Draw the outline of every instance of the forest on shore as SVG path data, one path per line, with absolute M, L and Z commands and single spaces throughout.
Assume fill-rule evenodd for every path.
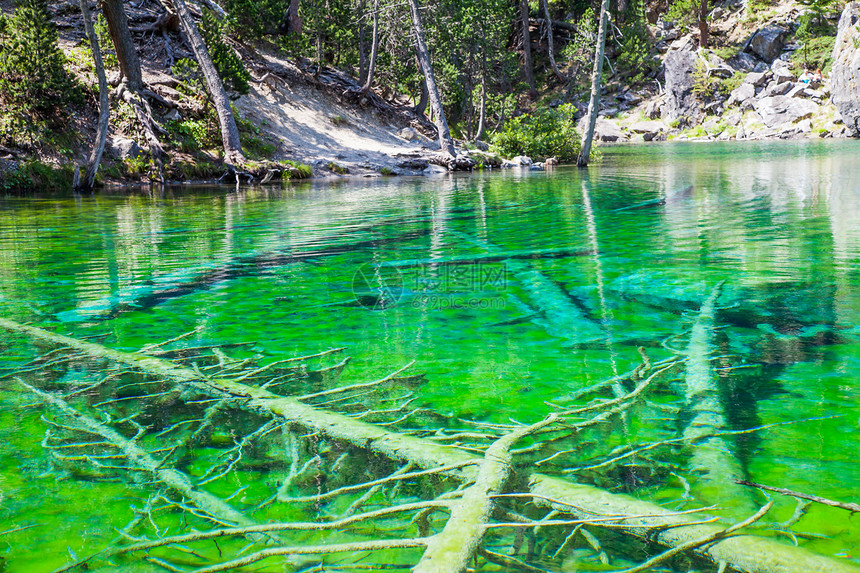
M 603 141 L 721 138 L 851 135 L 830 104 L 828 80 L 842 5 L 834 0 L 746 2 L 607 0 L 600 2 L 577 0 L 458 0 L 393 2 L 389 0 L 147 0 L 131 5 L 118 0 L 87 1 L 2 0 L 0 8 L 0 189 L 72 188 L 87 190 L 106 181 L 178 181 L 193 180 L 266 181 L 374 171 L 379 174 L 418 173 L 429 168 L 468 169 L 512 163 L 543 168 L 543 161 L 588 163 L 592 136 Z M 293 95 L 299 105 L 327 97 L 343 109 L 369 110 L 368 130 L 389 130 L 392 140 L 422 144 L 407 160 L 389 165 L 358 165 L 329 158 L 313 163 L 294 149 L 303 145 L 246 110 L 257 107 L 281 107 Z M 338 110 L 327 117 L 334 126 L 356 130 L 355 123 Z M 282 94 L 298 86 L 309 86 L 320 95 Z M 812 83 L 803 77 L 812 70 L 825 75 Z M 772 98 L 795 97 L 787 103 Z

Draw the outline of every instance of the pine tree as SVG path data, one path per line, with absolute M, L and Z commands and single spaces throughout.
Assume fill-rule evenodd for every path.
M 227 89 L 241 95 L 249 93 L 249 81 L 251 77 L 243 63 L 236 54 L 223 40 L 224 26 L 212 11 L 204 9 L 200 30 L 213 62 L 223 83 Z
M 47 0 L 20 0 L 17 10 L 6 26 L 5 35 L 0 53 L 0 98 L 33 110 L 46 111 L 60 104 L 73 86 L 64 68 L 64 57 L 58 46 L 58 34 L 49 14 Z

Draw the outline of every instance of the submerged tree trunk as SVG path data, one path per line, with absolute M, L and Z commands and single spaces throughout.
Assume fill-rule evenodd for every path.
M 242 150 L 238 129 L 226 91 L 220 78 L 199 31 L 192 17 L 184 0 L 173 0 L 178 15 L 207 83 L 208 89 L 217 113 L 221 130 L 226 163 L 237 165 L 242 165 L 245 160 Z
M 121 0 L 102 0 L 101 4 L 104 16 L 107 22 L 110 35 L 115 48 L 121 74 L 126 80 L 128 87 L 136 92 L 143 88 L 143 83 L 140 62 L 128 24 L 128 20 Z
M 88 0 L 79 0 L 84 26 L 92 48 L 93 58 L 99 86 L 99 116 L 95 140 L 85 168 L 83 178 L 76 187 L 75 191 L 90 191 L 95 183 L 95 179 L 106 142 L 109 120 L 109 110 L 108 87 L 105 70 L 97 37 L 94 30 L 91 16 L 88 5 Z
M 531 48 L 529 13 L 529 7 L 528 0 L 520 0 L 520 10 L 524 59 L 524 74 L 530 90 L 530 97 L 533 99 L 537 97 L 537 93 L 534 75 Z
M 415 37 L 417 57 L 424 76 L 430 104 L 437 128 L 441 152 L 452 157 L 456 157 L 456 149 L 445 116 L 440 95 L 436 82 L 426 42 L 418 4 L 418 0 L 409 0 Z
M 412 435 L 396 432 L 346 415 L 328 411 L 293 398 L 279 395 L 261 387 L 220 378 L 207 378 L 198 371 L 157 357 L 114 350 L 93 342 L 79 340 L 27 325 L 0 318 L 0 327 L 45 342 L 67 348 L 93 358 L 108 360 L 148 374 L 175 385 L 231 402 L 241 409 L 259 414 L 265 413 L 310 432 L 347 443 L 393 460 L 407 461 L 422 469 L 430 469 L 464 483 L 475 483 L 483 463 L 494 464 L 468 452 Z M 716 539 L 704 544 L 695 542 L 725 529 L 719 525 L 691 521 L 689 515 L 681 515 L 654 504 L 624 495 L 611 493 L 595 487 L 537 473 L 531 473 L 520 480 L 536 504 L 584 519 L 630 516 L 612 525 L 614 530 L 666 546 L 684 548 L 714 562 L 725 561 L 730 568 L 747 573 L 787 573 L 791 571 L 827 571 L 831 573 L 858 573 L 858 567 L 847 560 L 835 560 L 768 538 L 741 534 Z
M 362 94 L 369 91 L 372 85 L 379 44 L 379 0 L 374 0 L 374 11 L 372 35 L 371 46 L 371 52 L 367 68 L 367 72 L 365 80 L 361 90 Z
M 559 68 L 555 59 L 554 46 L 554 41 L 550 14 L 547 0 L 539 0 L 546 20 L 547 35 L 548 57 L 553 71 L 556 76 L 561 82 L 565 82 L 566 80 Z
M 596 121 L 600 105 L 601 80 L 609 15 L 609 0 L 602 0 L 600 12 L 600 19 L 594 63 L 591 81 L 591 90 L 585 130 L 583 135 L 580 153 L 577 160 L 577 166 L 584 167 L 588 164 Z

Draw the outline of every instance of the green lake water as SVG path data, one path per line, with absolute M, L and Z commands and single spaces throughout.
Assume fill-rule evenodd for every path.
M 727 440 L 749 480 L 848 502 L 860 500 L 860 472 L 857 459 L 860 424 L 860 141 L 818 143 L 674 144 L 604 148 L 602 163 L 583 171 L 565 167 L 549 172 L 512 172 L 415 179 L 388 178 L 250 188 L 171 187 L 163 191 L 117 190 L 79 198 L 0 198 L 0 305 L 2 316 L 78 337 L 107 333 L 106 346 L 129 351 L 199 328 L 189 342 L 204 344 L 255 341 L 254 350 L 272 361 L 343 346 L 351 359 L 341 382 L 359 382 L 378 378 L 414 360 L 412 371 L 427 378 L 414 392 L 415 405 L 450 417 L 491 422 L 536 422 L 576 390 L 630 370 L 640 363 L 639 346 L 656 362 L 683 348 L 700 306 L 718 284 L 714 362 L 728 431 L 791 422 Z M 0 382 L 0 567 L 10 571 L 47 571 L 103 547 L 132 516 L 129 506 L 146 495 L 119 484 L 53 472 L 40 443 L 46 430 L 40 406 L 8 377 Z M 583 465 L 604 459 L 613 445 L 679 437 L 686 417 L 682 375 L 653 394 L 623 429 L 583 452 Z M 796 529 L 822 536 L 799 541 L 814 551 L 860 564 L 860 524 L 845 511 L 815 505 Z M 582 478 L 675 508 L 684 494 L 683 482 L 668 471 L 655 477 L 629 470 Z M 0 331 L 0 367 L 10 370 L 46 350 Z M 777 495 L 773 522 L 789 519 L 796 503 Z M 652 457 L 684 467 L 686 452 L 670 449 Z

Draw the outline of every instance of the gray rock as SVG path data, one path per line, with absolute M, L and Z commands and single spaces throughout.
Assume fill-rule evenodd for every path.
M 779 95 L 760 99 L 755 105 L 756 112 L 761 116 L 764 123 L 768 128 L 774 128 L 811 117 L 820 107 L 816 104 L 808 100 L 788 97 L 784 95 Z
M 516 156 L 510 160 L 512 164 L 523 166 L 530 166 L 533 162 L 531 158 L 527 156 Z
M 614 142 L 623 141 L 627 139 L 619 127 L 613 122 L 598 118 L 596 123 L 594 136 L 597 140 L 605 142 Z
M 696 55 L 689 44 L 686 44 L 679 49 L 671 49 L 664 58 L 666 103 L 665 110 L 669 120 L 681 119 L 688 119 L 697 115 L 697 99 L 693 91 L 693 76 L 696 66 Z
M 860 46 L 860 32 L 857 25 L 860 20 L 860 10 L 857 2 L 851 2 L 845 6 L 839 22 L 837 36 L 834 46 L 831 80 L 832 100 L 852 137 L 860 137 Z
M 740 104 L 755 97 L 755 86 L 751 83 L 742 83 L 739 87 L 732 91 L 729 98 L 726 103 L 727 107 L 735 104 Z
M 792 82 L 796 80 L 796 78 L 793 73 L 792 74 L 787 65 L 784 67 L 780 67 L 773 70 L 774 76 L 774 80 L 780 83 L 787 81 L 791 81 Z
M 489 151 L 490 145 L 486 142 L 479 140 L 475 140 L 473 143 L 477 150 L 484 151 L 484 152 Z
M 758 94 L 758 98 L 761 99 L 776 96 L 780 96 L 789 93 L 794 86 L 793 82 L 787 82 L 778 83 L 774 79 L 767 87 Z
M 116 138 L 109 142 L 109 148 L 114 157 L 122 160 L 129 159 L 136 159 L 143 156 L 145 153 L 141 148 L 134 140 L 126 138 Z
M 744 80 L 745 83 L 748 83 L 756 87 L 763 87 L 767 80 L 767 74 L 763 72 L 752 72 L 747 75 Z
M 762 63 L 752 55 L 745 52 L 741 52 L 727 60 L 727 64 L 738 71 L 747 72 L 753 72 L 758 64 Z
M 786 36 L 788 35 L 788 30 L 780 26 L 774 25 L 769 25 L 754 33 L 754 35 L 749 43 L 749 47 L 758 57 L 766 62 L 770 63 L 777 59 L 781 53 L 784 46 Z
M 711 76 L 716 77 L 724 79 L 734 76 L 735 70 L 729 66 L 725 64 L 720 64 L 710 68 L 707 75 Z
M 448 168 L 439 165 L 431 164 L 425 168 L 422 172 L 425 176 L 436 176 L 448 174 L 449 172 Z
M 400 130 L 397 135 L 402 138 L 408 141 L 412 141 L 418 138 L 418 134 L 416 130 L 410 127 L 408 127 Z
M 663 123 L 659 121 L 640 121 L 629 126 L 628 130 L 633 133 L 642 134 L 654 134 L 665 129 L 665 127 Z
M 644 112 L 645 117 L 651 120 L 658 119 L 661 115 L 661 107 L 663 103 L 662 98 L 655 98 L 647 103 L 645 107 Z

